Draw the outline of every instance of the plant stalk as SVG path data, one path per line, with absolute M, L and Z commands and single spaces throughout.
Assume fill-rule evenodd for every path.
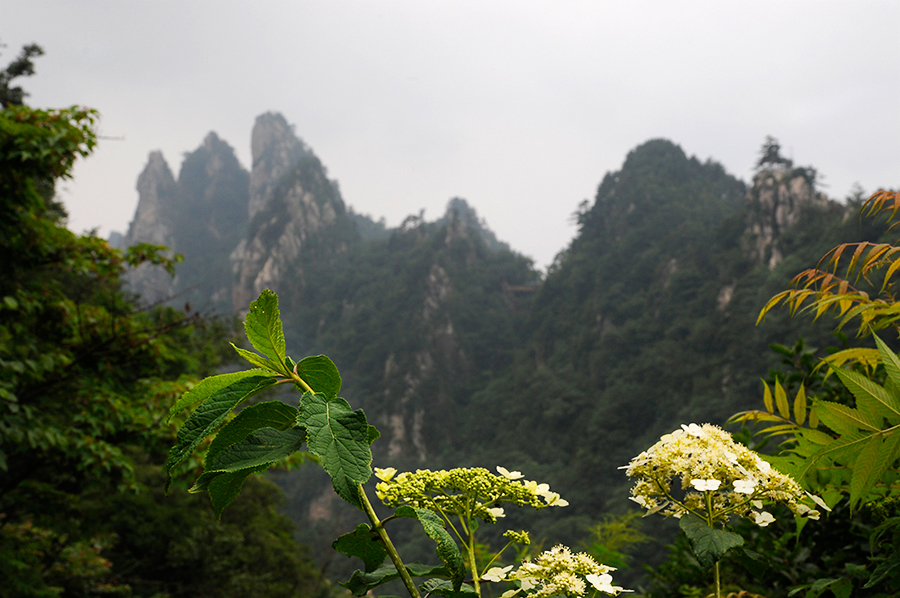
M 377 532 L 385 547 L 391 560 L 398 572 L 411 598 L 421 598 L 418 590 L 409 572 L 401 560 L 400 556 L 389 537 L 382 523 L 377 516 L 368 498 L 362 485 L 358 485 L 358 493 L 367 515 L 372 523 L 373 529 Z

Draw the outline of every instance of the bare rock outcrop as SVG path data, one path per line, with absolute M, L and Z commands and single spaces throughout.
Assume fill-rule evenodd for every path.
M 784 256 L 779 244 L 779 238 L 786 231 L 798 224 L 803 210 L 812 207 L 824 207 L 830 202 L 825 195 L 816 191 L 813 183 L 814 177 L 808 169 L 795 169 L 775 167 L 764 169 L 757 173 L 748 192 L 749 220 L 747 227 L 753 241 L 749 251 L 757 261 L 766 264 L 770 270 L 775 268 Z
M 123 242 L 123 246 L 127 247 L 140 243 L 146 243 L 170 247 L 174 246 L 177 197 L 176 183 L 169 167 L 160 151 L 154 151 L 149 156 L 148 162 L 138 179 L 137 186 L 139 197 L 137 209 Z M 130 289 L 141 294 L 144 301 L 150 303 L 156 302 L 171 296 L 174 290 L 173 280 L 162 268 L 148 264 L 143 264 L 128 274 L 127 279 Z
M 295 289 L 303 284 L 301 253 L 313 239 L 323 240 L 326 231 L 342 224 L 353 228 L 336 184 L 328 179 L 325 169 L 319 160 L 294 134 L 282 115 L 267 113 L 257 119 L 252 135 L 253 168 L 250 176 L 249 223 L 248 235 L 231 254 L 232 269 L 235 276 L 232 297 L 235 309 L 243 309 L 265 288 L 276 290 Z M 323 253 L 341 251 L 341 235 L 330 235 L 328 242 L 318 244 Z

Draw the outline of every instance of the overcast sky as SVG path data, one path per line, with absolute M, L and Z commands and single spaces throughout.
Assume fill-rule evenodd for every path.
M 320 157 L 351 207 L 394 225 L 423 208 L 429 221 L 440 216 L 451 196 L 466 197 L 500 238 L 544 268 L 576 233 L 570 217 L 582 199 L 592 199 L 605 172 L 620 168 L 627 152 L 648 139 L 665 136 L 692 155 L 721 162 L 729 172 L 747 181 L 765 135 L 774 135 L 797 164 L 817 167 L 829 196 L 843 199 L 856 181 L 867 191 L 900 185 L 900 0 L 792 1 L 533 1 L 529 0 L 279 1 L 0 0 L 0 66 L 12 60 L 24 43 L 38 42 L 45 50 L 34 77 L 18 80 L 32 95 L 25 101 L 39 107 L 86 105 L 100 110 L 102 140 L 93 156 L 79 164 L 63 192 L 73 230 L 125 231 L 137 205 L 136 180 L 151 150 L 161 149 L 177 177 L 183 153 L 196 149 L 211 129 L 231 144 L 245 167 L 250 167 L 249 135 L 256 115 L 279 110 Z

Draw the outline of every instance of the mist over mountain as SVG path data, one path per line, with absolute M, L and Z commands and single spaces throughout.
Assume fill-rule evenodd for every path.
M 351 209 L 313 150 L 304 144 L 281 115 L 270 113 L 258 117 L 251 136 L 253 163 L 249 173 L 237 162 L 232 149 L 212 132 L 197 150 L 187 154 L 176 181 L 160 153 L 152 153 L 138 181 L 139 205 L 124 243 L 163 243 L 185 256 L 175 279 L 146 266 L 133 274 L 130 285 L 150 302 L 168 296 L 225 313 L 242 312 L 264 287 L 279 293 L 288 344 L 294 354 L 328 353 L 342 371 L 344 396 L 364 409 L 383 437 L 374 447 L 376 465 L 402 468 L 503 465 L 552 484 L 572 505 L 530 526 L 538 537 L 578 546 L 587 524 L 606 512 L 626 511 L 628 483 L 618 467 L 682 422 L 722 422 L 737 411 L 759 406 L 762 378 L 779 360 L 768 344 L 792 344 L 801 336 L 818 348 L 838 343 L 824 328 L 775 311 L 758 327 L 755 319 L 764 302 L 839 241 L 875 240 L 882 229 L 847 216 L 859 207 L 859 198 L 844 205 L 817 192 L 815 168 L 796 168 L 788 161 L 762 161 L 752 182 L 743 183 L 711 159 L 701 163 L 669 140 L 652 139 L 630 151 L 620 171 L 605 173 L 593 199 L 577 211 L 578 234 L 544 275 L 530 261 L 497 238 L 466 200 L 451 198 L 445 214 L 433 223 L 413 214 L 395 229 Z M 344 517 L 327 484 L 303 469 L 278 478 L 290 496 L 288 512 L 302 523 L 302 539 L 312 543 L 330 542 Z M 517 512 L 511 511 L 505 524 L 516 526 Z

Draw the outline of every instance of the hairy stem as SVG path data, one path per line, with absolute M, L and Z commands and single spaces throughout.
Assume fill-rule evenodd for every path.
M 390 558 L 398 572 L 411 598 L 420 598 L 419 592 L 408 571 L 402 561 L 400 556 L 389 537 L 382 523 L 377 516 L 366 494 L 362 485 L 358 485 L 358 493 L 361 501 L 374 529 L 378 534 L 384 544 Z

